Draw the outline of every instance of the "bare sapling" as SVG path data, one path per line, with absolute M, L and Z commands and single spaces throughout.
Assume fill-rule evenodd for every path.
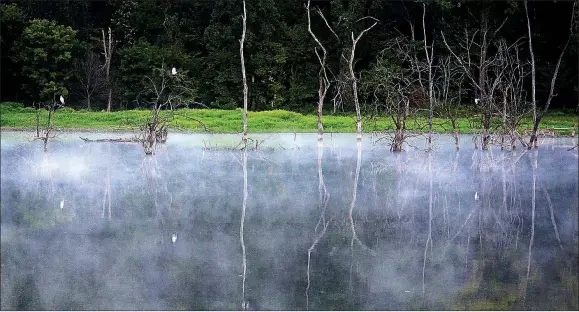
M 101 96 L 106 87 L 108 78 L 105 75 L 105 71 L 100 64 L 100 60 L 98 59 L 98 55 L 91 51 L 87 51 L 84 58 L 75 60 L 73 64 L 73 73 L 76 83 L 75 93 L 84 99 L 87 109 L 91 110 L 92 99 Z
M 46 121 L 46 125 L 41 130 L 40 121 L 40 102 L 38 103 L 38 107 L 36 113 L 36 136 L 34 139 L 42 140 L 43 144 L 43 148 L 44 152 L 48 152 L 48 141 L 51 139 L 56 137 L 56 134 L 54 130 L 53 118 L 55 114 L 56 110 L 64 106 L 64 97 L 60 96 L 61 103 L 59 103 L 54 100 L 50 103 L 45 105 L 44 107 L 48 112 L 47 120 Z

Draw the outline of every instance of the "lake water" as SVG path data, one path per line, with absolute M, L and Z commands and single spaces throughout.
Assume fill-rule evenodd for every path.
M 119 137 L 115 134 L 67 133 L 49 143 L 49 153 L 42 152 L 41 142 L 29 142 L 31 133 L 2 132 L 1 147 L 1 309 L 114 310 L 229 310 L 254 309 L 283 310 L 496 309 L 539 310 L 578 309 L 578 155 L 571 138 L 545 140 L 538 151 L 474 150 L 468 136 L 462 137 L 462 149 L 457 152 L 450 137 L 438 136 L 431 154 L 409 146 L 404 153 L 391 153 L 385 141 L 368 135 L 359 146 L 354 134 L 326 135 L 323 147 L 317 144 L 315 134 L 254 135 L 264 141 L 257 151 L 242 152 L 218 147 L 237 145 L 240 135 L 170 134 L 167 144 L 152 157 L 146 157 L 139 145 L 118 143 L 86 143 L 77 137 Z M 416 140 L 409 143 L 419 147 L 423 140 Z

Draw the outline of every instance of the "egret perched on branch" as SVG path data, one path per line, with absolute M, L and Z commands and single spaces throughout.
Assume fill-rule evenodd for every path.
M 61 94 L 60 96 L 60 101 L 64 106 L 65 103 L 64 98 Z
M 173 67 L 171 73 L 173 74 L 171 75 L 176 75 L 177 73 L 177 71 L 175 67 Z
M 480 99 L 476 98 L 475 99 L 475 103 L 477 106 L 480 102 Z

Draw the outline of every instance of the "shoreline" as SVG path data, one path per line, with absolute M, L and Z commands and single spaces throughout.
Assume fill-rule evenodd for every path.
M 87 128 L 58 128 L 54 131 L 64 133 L 73 133 L 77 132 L 84 133 L 106 133 L 129 134 L 135 134 L 138 132 L 133 129 L 109 129 Z M 179 129 L 174 129 L 168 133 L 191 134 L 237 134 L 241 135 L 241 132 L 215 132 L 195 131 Z M 312 131 L 263 131 L 248 133 L 253 134 L 317 134 L 317 130 Z M 0 132 L 27 132 L 34 133 L 36 128 L 4 127 L 0 127 Z M 539 133 L 538 136 L 544 138 L 573 138 L 576 136 L 572 134 L 551 134 Z M 375 131 L 363 132 L 363 134 L 394 134 L 394 130 L 387 131 Z M 324 135 L 341 134 L 351 134 L 355 136 L 356 132 L 324 132 Z M 410 135 L 425 135 L 428 133 L 421 133 L 407 130 L 406 133 Z M 436 135 L 452 135 L 452 132 L 439 132 L 433 131 L 432 133 Z M 463 132 L 458 135 L 473 135 L 473 133 Z M 530 137 L 529 135 L 521 135 L 525 138 Z

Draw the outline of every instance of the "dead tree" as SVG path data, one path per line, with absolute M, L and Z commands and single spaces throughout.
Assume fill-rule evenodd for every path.
M 471 85 L 478 95 L 476 103 L 476 108 L 480 114 L 482 129 L 483 133 L 482 138 L 482 147 L 485 151 L 491 142 L 490 132 L 493 109 L 492 97 L 490 88 L 496 85 L 496 80 L 489 82 L 493 75 L 490 70 L 492 65 L 495 61 L 495 55 L 489 55 L 489 48 L 491 43 L 505 23 L 507 19 L 505 18 L 501 24 L 492 31 L 489 22 L 489 13 L 488 6 L 485 5 L 480 14 L 480 29 L 473 32 L 471 35 L 465 27 L 465 42 L 458 45 L 463 49 L 461 55 L 457 54 L 454 49 L 450 47 L 442 31 L 441 32 L 442 38 L 445 45 L 448 50 L 453 56 L 464 72 Z M 473 45 L 478 46 L 477 59 L 473 60 L 472 56 L 475 55 L 473 49 Z M 479 42 L 475 44 L 477 33 L 479 37 Z
M 461 115 L 460 113 L 460 109 L 462 90 L 462 85 L 464 78 L 464 74 L 461 74 L 458 67 L 452 61 L 450 56 L 446 56 L 439 60 L 438 68 L 440 73 L 437 80 L 434 81 L 436 101 L 442 103 L 439 109 L 442 116 L 450 121 L 450 125 L 452 130 L 452 135 L 455 142 L 455 146 L 457 150 L 460 148 L 460 134 L 458 120 Z
M 244 44 L 246 37 L 246 21 L 247 17 L 246 10 L 245 0 L 243 0 L 243 13 L 242 17 L 243 25 L 243 29 L 242 36 L 240 40 L 240 54 L 242 75 L 243 87 L 244 98 L 243 119 L 243 136 L 242 140 L 245 145 L 247 141 L 247 119 L 248 97 L 248 90 L 246 76 L 244 54 Z
M 100 95 L 100 92 L 104 90 L 108 79 L 105 75 L 104 70 L 101 65 L 97 55 L 91 51 L 88 51 L 83 59 L 76 60 L 73 65 L 73 71 L 77 84 L 76 93 L 82 97 L 86 102 L 87 109 L 91 110 L 91 101 L 94 96 Z
M 185 75 L 186 72 L 181 70 L 177 73 L 173 73 L 166 69 L 163 63 L 162 68 L 154 68 L 152 76 L 145 76 L 144 80 L 146 87 L 144 91 L 146 97 L 143 101 L 151 110 L 151 115 L 140 129 L 140 133 L 137 139 L 142 145 L 146 155 L 150 155 L 155 153 L 157 143 L 166 143 L 168 132 L 168 124 L 174 117 L 174 110 L 182 106 L 188 106 L 192 101 L 195 89 Z
M 313 32 L 311 28 L 310 5 L 310 0 L 308 0 L 307 7 L 306 5 L 308 24 L 308 31 L 317 44 L 322 50 L 322 57 L 318 52 L 317 48 L 315 48 L 315 53 L 319 61 L 320 65 L 319 78 L 318 101 L 317 117 L 318 125 L 318 140 L 323 140 L 323 125 L 322 121 L 323 107 L 325 97 L 330 86 L 330 81 L 328 78 L 326 67 L 327 51 L 323 45 Z M 336 34 L 335 33 L 327 22 L 321 10 L 317 9 L 317 13 L 321 16 L 332 33 Z
M 529 73 L 528 68 L 528 63 L 521 60 L 519 56 L 518 42 L 515 43 L 511 49 L 507 49 L 505 41 L 499 42 L 499 51 L 503 60 L 502 65 L 505 69 L 503 78 L 499 85 L 498 90 L 502 97 L 500 101 L 502 105 L 497 105 L 496 109 L 502 118 L 501 128 L 502 126 L 501 148 L 508 145 L 512 151 L 516 148 L 516 142 L 518 138 L 522 145 L 526 147 L 527 145 L 520 135 L 517 130 L 522 119 L 529 111 L 524 86 L 524 80 Z M 510 138 L 508 144 L 505 141 L 506 137 Z
M 353 96 L 356 112 L 356 122 L 357 140 L 362 140 L 362 123 L 360 106 L 358 98 L 358 92 L 357 81 L 354 70 L 354 59 L 356 46 L 361 37 L 368 31 L 372 28 L 378 24 L 378 20 L 372 17 L 365 17 L 355 22 L 356 23 L 368 18 L 374 20 L 374 23 L 370 26 L 366 28 L 356 37 L 354 37 L 354 32 L 351 32 L 351 37 L 352 43 L 351 52 L 349 60 L 349 66 L 350 78 L 352 81 L 352 88 Z
M 106 111 L 110 112 L 111 108 L 112 96 L 112 89 L 110 83 L 110 67 L 112 56 L 113 49 L 112 40 L 112 32 L 110 26 L 108 29 L 108 42 L 107 42 L 104 29 L 102 31 L 103 50 L 103 54 L 105 58 L 104 66 L 102 67 L 105 71 L 105 77 L 106 83 L 108 87 L 108 95 Z
M 37 134 L 35 138 L 43 142 L 43 148 L 44 152 L 48 152 L 48 148 L 47 145 L 49 140 L 56 137 L 56 135 L 54 132 L 54 125 L 52 120 L 57 109 L 58 109 L 64 106 L 59 103 L 53 101 L 53 103 L 45 105 L 45 109 L 49 112 L 47 117 L 46 126 L 42 129 L 40 129 L 40 102 L 37 111 L 36 119 L 37 123 L 36 127 L 37 129 Z
M 529 45 L 529 50 L 531 58 L 531 72 L 532 88 L 531 93 L 533 113 L 533 128 L 528 146 L 529 149 L 533 147 L 538 148 L 537 131 L 542 119 L 549 108 L 551 101 L 554 96 L 554 88 L 562 58 L 569 44 L 573 34 L 573 27 L 576 22 L 575 20 L 576 10 L 576 5 L 577 1 L 574 1 L 572 10 L 570 26 L 570 32 L 567 40 L 560 54 L 555 67 L 551 81 L 549 94 L 541 111 L 537 113 L 536 94 L 536 83 L 535 60 L 532 45 L 532 35 L 529 14 L 528 15 L 527 1 L 524 1 L 525 11 L 527 20 L 527 24 Z

